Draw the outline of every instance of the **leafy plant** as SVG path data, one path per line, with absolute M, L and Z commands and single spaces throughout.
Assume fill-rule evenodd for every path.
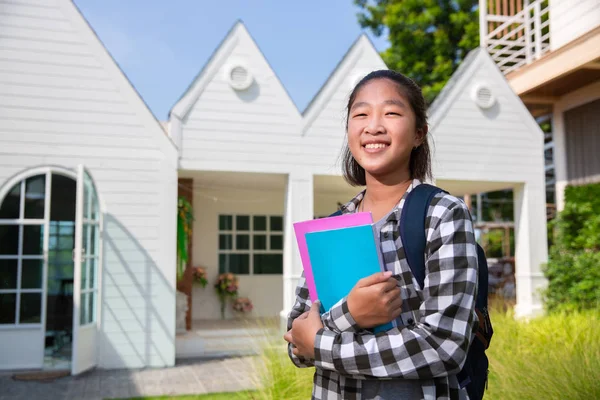
M 189 257 L 188 251 L 189 239 L 192 232 L 193 223 L 194 219 L 192 206 L 186 198 L 182 197 L 178 197 L 177 222 L 177 278 L 181 279 L 185 270 Z
M 194 267 L 194 272 L 193 274 L 194 282 L 198 283 L 204 288 L 208 284 L 207 273 L 205 268 L 201 267 L 197 266 L 199 267 Z
M 224 320 L 225 316 L 225 312 L 227 301 L 234 299 L 238 297 L 239 282 L 238 278 L 232 273 L 223 273 L 218 276 L 214 286 L 220 301 L 221 305 L 221 315 Z
M 600 307 L 600 183 L 581 186 L 568 186 L 565 191 L 565 208 L 552 223 L 554 234 L 554 243 L 550 251 L 549 262 L 543 270 L 548 280 L 548 287 L 544 293 L 546 306 L 551 311 L 562 310 L 586 309 Z

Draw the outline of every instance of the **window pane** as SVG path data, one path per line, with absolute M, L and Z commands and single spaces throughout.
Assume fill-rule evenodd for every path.
M 0 255 L 18 255 L 19 233 L 19 225 L 0 225 Z
M 50 203 L 50 221 L 75 221 L 75 198 L 77 190 L 77 183 L 72 179 L 62 175 L 52 174 L 52 200 Z
M 80 285 L 82 290 L 87 289 L 88 287 L 87 277 L 88 273 L 88 264 L 86 261 L 86 259 L 82 259 L 81 266 L 81 280 Z
M 96 283 L 97 275 L 97 269 L 98 261 L 96 258 L 92 258 L 88 260 L 88 261 L 90 265 L 89 274 L 89 287 L 93 289 L 97 288 L 97 281 Z
M 232 235 L 230 234 L 223 234 L 219 235 L 219 249 L 222 250 L 228 250 L 232 249 Z
M 273 231 L 283 231 L 283 217 L 279 216 L 271 216 L 270 219 L 270 230 Z
M 96 297 L 94 292 L 90 292 L 92 293 L 89 293 L 87 299 L 88 299 L 88 303 L 87 307 L 88 311 L 88 316 L 87 323 L 90 323 L 95 321 L 95 299 Z
M 248 250 L 250 247 L 250 236 L 246 234 L 242 235 L 236 235 L 236 249 L 241 250 Z
M 283 236 L 281 235 L 271 235 L 270 238 L 270 249 L 273 250 L 283 250 Z
M 229 215 L 220 215 L 219 218 L 219 230 L 232 230 L 233 228 L 233 217 Z
M 0 324 L 14 324 L 16 321 L 16 294 L 12 293 L 8 294 L 4 293 L 5 294 L 0 294 Z
M 21 183 L 19 182 L 12 188 L 6 196 L 3 201 L 0 205 L 0 219 L 19 219 L 20 203 L 20 199 Z
M 254 235 L 253 238 L 253 246 L 254 250 L 266 250 L 267 248 L 267 236 L 265 235 Z
M 43 225 L 24 225 L 23 228 L 23 254 L 28 255 L 41 255 L 43 248 Z
M 86 236 L 84 237 L 85 249 L 85 255 L 92 256 L 97 255 L 98 243 L 98 236 L 97 238 L 98 231 L 98 227 L 93 224 L 84 224 L 85 228 Z
M 37 323 L 41 322 L 41 300 L 42 298 L 41 293 L 21 293 L 20 318 L 19 322 L 22 324 L 29 323 Z
M 250 229 L 250 217 L 248 216 L 236 216 L 236 227 L 235 229 L 239 231 L 249 231 Z
M 283 258 L 282 254 L 255 254 L 253 259 L 254 263 L 254 274 L 282 274 L 283 268 Z
M 266 231 L 267 227 L 267 221 L 266 216 L 254 216 L 253 219 L 253 231 Z
M 18 267 L 18 260 L 14 259 L 15 260 L 0 260 L 0 289 L 16 289 L 17 285 Z
M 249 254 L 219 254 L 219 269 L 220 273 L 229 272 L 236 274 L 249 274 Z
M 44 219 L 45 188 L 46 175 L 39 175 L 27 179 L 26 181 L 25 204 L 24 217 L 28 219 Z
M 21 287 L 27 289 L 42 289 L 42 282 L 43 260 L 39 260 L 22 260 L 22 270 Z

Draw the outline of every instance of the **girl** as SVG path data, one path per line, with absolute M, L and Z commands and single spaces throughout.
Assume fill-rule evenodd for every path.
M 412 80 L 394 71 L 383 70 L 370 73 L 359 82 L 351 93 L 347 108 L 347 145 L 344 152 L 344 177 L 351 185 L 367 187 L 341 209 L 343 213 L 371 212 L 376 223 L 380 246 L 387 271 L 362 279 L 344 299 L 321 316 L 317 302 L 311 306 L 305 282 L 301 281 L 296 292 L 297 298 L 288 320 L 288 331 L 285 335 L 291 360 L 299 367 L 316 366 L 312 399 L 467 399 L 466 391 L 459 387 L 456 375 L 463 365 L 477 319 L 474 310 L 477 279 L 477 256 L 472 224 L 468 208 L 458 199 L 444 193 L 437 194 L 431 202 L 426 222 L 426 277 L 423 289 L 419 286 L 408 266 L 398 233 L 400 216 L 406 194 L 431 176 L 431 167 L 425 102 L 420 89 Z M 399 317 L 403 323 L 396 328 L 374 335 L 369 329 Z

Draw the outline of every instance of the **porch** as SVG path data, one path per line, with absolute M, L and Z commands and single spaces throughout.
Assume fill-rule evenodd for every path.
M 196 283 L 192 285 L 186 329 L 176 337 L 176 357 L 205 357 L 250 354 L 256 353 L 256 338 L 261 339 L 280 329 L 280 316 L 285 317 L 292 304 L 295 288 L 302 269 L 295 245 L 292 222 L 327 216 L 355 195 L 359 189 L 349 187 L 341 176 L 325 176 L 305 174 L 277 174 L 238 172 L 197 171 L 180 171 L 179 194 L 187 198 L 194 210 L 194 220 L 189 249 L 190 259 L 189 266 L 205 268 L 208 283 L 205 288 Z M 233 273 L 239 280 L 238 297 L 248 297 L 254 306 L 251 312 L 240 314 L 227 304 L 222 318 L 220 301 L 213 287 L 218 275 L 225 272 Z

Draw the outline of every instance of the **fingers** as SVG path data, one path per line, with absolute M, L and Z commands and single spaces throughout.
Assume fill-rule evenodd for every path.
M 288 343 L 292 343 L 293 345 L 293 340 L 291 332 L 291 330 L 287 332 L 286 332 L 283 337 Z
M 311 308 L 309 312 L 307 313 L 314 314 L 320 316 L 320 308 L 321 304 L 319 300 L 316 300 L 311 306 Z
M 396 279 L 392 278 L 388 279 L 388 280 L 381 284 L 382 286 L 382 290 L 384 293 L 389 292 L 397 288 L 398 284 L 398 282 Z
M 387 280 L 392 276 L 392 272 L 390 271 L 387 271 L 383 272 L 379 272 L 359 280 L 356 285 L 358 287 L 365 287 L 377 284 L 383 282 Z

